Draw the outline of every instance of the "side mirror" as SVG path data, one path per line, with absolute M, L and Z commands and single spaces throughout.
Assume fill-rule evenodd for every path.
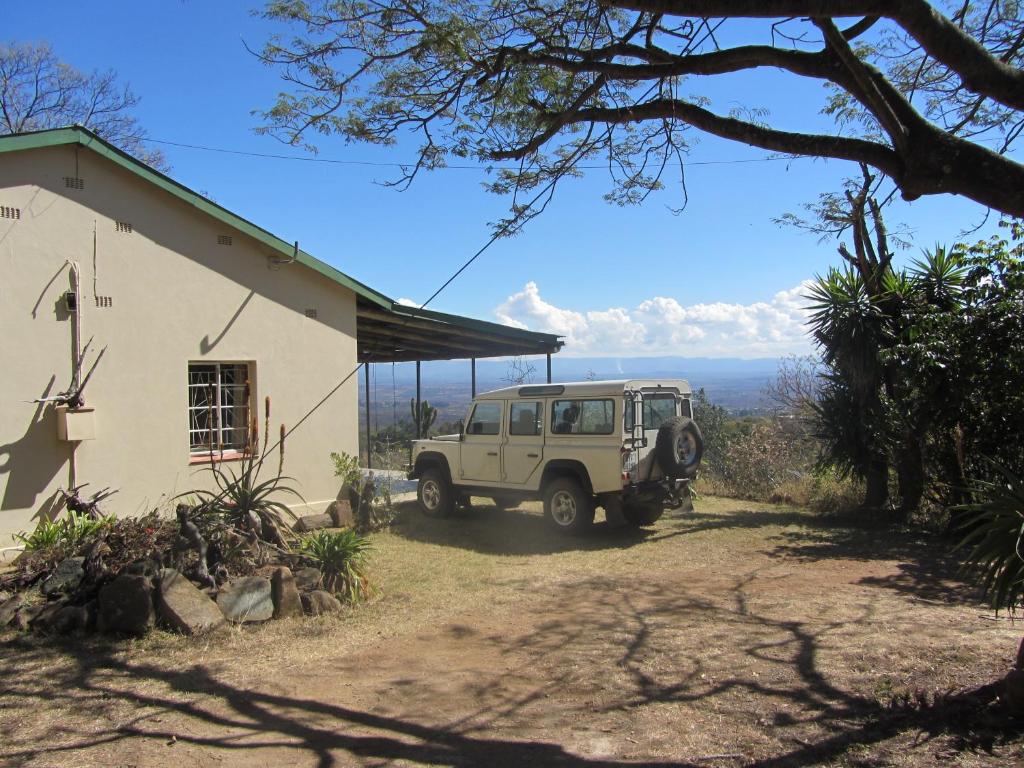
M 461 442 L 465 436 L 465 426 L 464 421 L 460 419 L 458 423 L 459 439 Z

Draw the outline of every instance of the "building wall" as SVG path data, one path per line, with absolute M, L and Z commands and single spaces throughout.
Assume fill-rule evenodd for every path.
M 254 364 L 253 395 L 263 430 L 263 397 L 272 397 L 271 438 L 276 438 L 279 424 L 293 425 L 356 366 L 355 296 L 351 291 L 298 264 L 270 268 L 269 249 L 82 147 L 64 146 L 0 155 L 0 205 L 21 209 L 20 219 L 0 218 L 0 502 L 0 547 L 10 546 L 12 533 L 33 528 L 38 517 L 56 514 L 57 487 L 68 487 L 72 443 L 58 441 L 54 406 L 26 402 L 65 390 L 72 376 L 72 321 L 61 297 L 70 287 L 68 259 L 78 262 L 81 273 L 83 342 L 93 338 L 89 361 L 104 346 L 107 350 L 85 391 L 86 404 L 95 408 L 96 439 L 77 443 L 77 483 L 89 482 L 86 492 L 108 487 L 119 489 L 103 509 L 121 515 L 171 508 L 174 495 L 211 485 L 208 470 L 189 462 L 187 367 L 190 361 L 248 362 Z M 328 455 L 332 451 L 358 452 L 357 376 L 353 374 L 336 394 L 286 440 L 285 469 L 306 503 L 293 498 L 297 513 L 323 510 L 339 490 Z M 82 178 L 84 189 L 67 188 L 64 177 Z M 96 307 L 96 295 L 110 298 L 110 307 Z M 231 235 L 233 245 L 218 245 L 218 235 Z M 116 222 L 130 223 L 131 233 L 118 231 Z M 316 309 L 317 319 L 306 318 L 306 309 Z

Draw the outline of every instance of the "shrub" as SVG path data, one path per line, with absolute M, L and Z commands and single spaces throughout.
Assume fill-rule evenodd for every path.
M 384 481 L 380 482 L 372 475 L 368 478 L 364 478 L 358 459 L 344 452 L 331 452 L 330 457 L 335 467 L 335 476 L 340 477 L 344 486 L 348 492 L 348 498 L 353 510 L 358 526 L 361 530 L 374 530 L 390 523 L 392 519 L 392 505 L 390 479 L 385 476 Z
M 352 604 L 357 603 L 371 595 L 372 591 L 366 572 L 367 559 L 371 546 L 368 540 L 350 528 L 342 531 L 319 531 L 309 535 L 301 541 L 300 552 L 317 563 L 323 575 L 324 586 L 328 591 L 339 594 Z
M 43 520 L 31 534 L 20 533 L 15 535 L 16 539 L 22 543 L 27 552 L 53 552 L 57 554 L 70 553 L 86 540 L 112 525 L 114 521 L 114 517 L 91 518 L 88 514 L 69 511 L 67 517 L 53 520 Z

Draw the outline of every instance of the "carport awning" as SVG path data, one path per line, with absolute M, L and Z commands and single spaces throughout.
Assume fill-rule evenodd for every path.
M 522 330 L 494 323 L 394 303 L 388 308 L 359 297 L 357 304 L 357 335 L 359 362 L 376 363 L 497 357 L 525 355 L 549 355 L 559 351 L 564 343 L 557 335 Z

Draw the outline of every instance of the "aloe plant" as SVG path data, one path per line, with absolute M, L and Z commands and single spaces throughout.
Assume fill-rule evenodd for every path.
M 357 603 L 371 595 L 372 591 L 366 572 L 368 554 L 371 549 L 370 541 L 350 528 L 340 531 L 318 531 L 304 538 L 300 545 L 300 552 L 316 562 L 323 575 L 323 582 L 326 589 L 343 597 L 350 603 Z

